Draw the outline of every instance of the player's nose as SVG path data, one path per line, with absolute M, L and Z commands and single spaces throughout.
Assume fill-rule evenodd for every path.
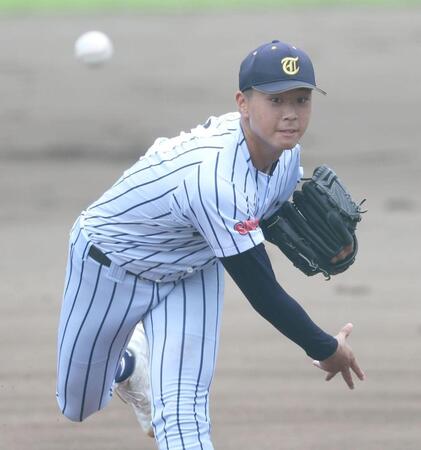
M 282 113 L 282 119 L 287 120 L 294 120 L 298 118 L 297 110 L 296 109 L 295 105 L 289 102 L 285 102 L 283 106 Z

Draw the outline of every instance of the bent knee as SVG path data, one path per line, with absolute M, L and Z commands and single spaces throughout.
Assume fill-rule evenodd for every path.
M 65 417 L 71 421 L 74 422 L 81 422 L 85 419 L 84 417 L 80 417 L 80 415 L 74 413 L 73 411 L 69 410 L 62 410 L 61 412 L 63 415 Z
M 57 399 L 58 405 L 62 414 L 68 419 L 73 422 L 81 422 L 90 416 L 98 411 L 103 408 L 98 408 L 98 405 L 94 405 L 89 403 L 82 403 L 79 398 L 73 398 L 64 399 L 57 395 Z
M 78 408 L 72 408 L 71 406 L 63 409 L 60 408 L 63 415 L 64 416 L 68 419 L 73 422 L 82 422 L 86 419 L 91 415 L 98 411 L 98 410 L 93 411 L 85 413 L 83 412 Z

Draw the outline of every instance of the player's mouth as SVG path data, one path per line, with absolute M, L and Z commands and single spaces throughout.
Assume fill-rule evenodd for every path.
M 282 130 L 278 130 L 278 132 L 285 136 L 289 136 L 291 137 L 297 134 L 298 132 L 298 130 L 296 129 L 286 129 Z

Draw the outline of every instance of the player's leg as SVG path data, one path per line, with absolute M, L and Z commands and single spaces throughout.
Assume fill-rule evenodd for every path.
M 213 376 L 218 345 L 223 293 L 223 270 L 218 263 L 211 267 L 179 282 L 169 295 L 147 314 L 144 320 L 144 324 L 150 346 L 151 388 L 153 407 L 152 413 L 155 435 L 160 449 L 179 448 L 209 450 L 213 448 L 210 438 L 209 391 Z
M 145 312 L 157 299 L 153 283 L 144 282 L 113 267 L 109 268 L 98 263 L 88 256 L 89 243 L 76 226 L 72 234 L 66 282 L 59 327 L 58 346 L 57 396 L 60 408 L 64 415 L 73 421 L 80 421 L 106 405 L 111 397 L 114 378 L 119 361 L 135 326 Z
M 136 325 L 136 326 L 119 366 L 115 379 L 116 383 L 115 392 L 124 402 L 132 406 L 137 419 L 143 431 L 151 437 L 154 437 L 154 432 L 152 428 L 151 409 L 150 379 L 149 348 L 142 321 Z

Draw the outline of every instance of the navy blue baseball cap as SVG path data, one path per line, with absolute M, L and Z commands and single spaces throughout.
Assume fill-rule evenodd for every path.
M 239 75 L 239 88 L 242 92 L 252 88 L 261 92 L 270 94 L 279 93 L 298 88 L 308 88 L 318 91 L 323 94 L 327 93 L 316 86 L 314 70 L 313 65 L 308 55 L 303 51 L 289 44 L 281 42 L 278 40 L 273 40 L 272 42 L 263 44 L 247 56 L 241 63 Z

